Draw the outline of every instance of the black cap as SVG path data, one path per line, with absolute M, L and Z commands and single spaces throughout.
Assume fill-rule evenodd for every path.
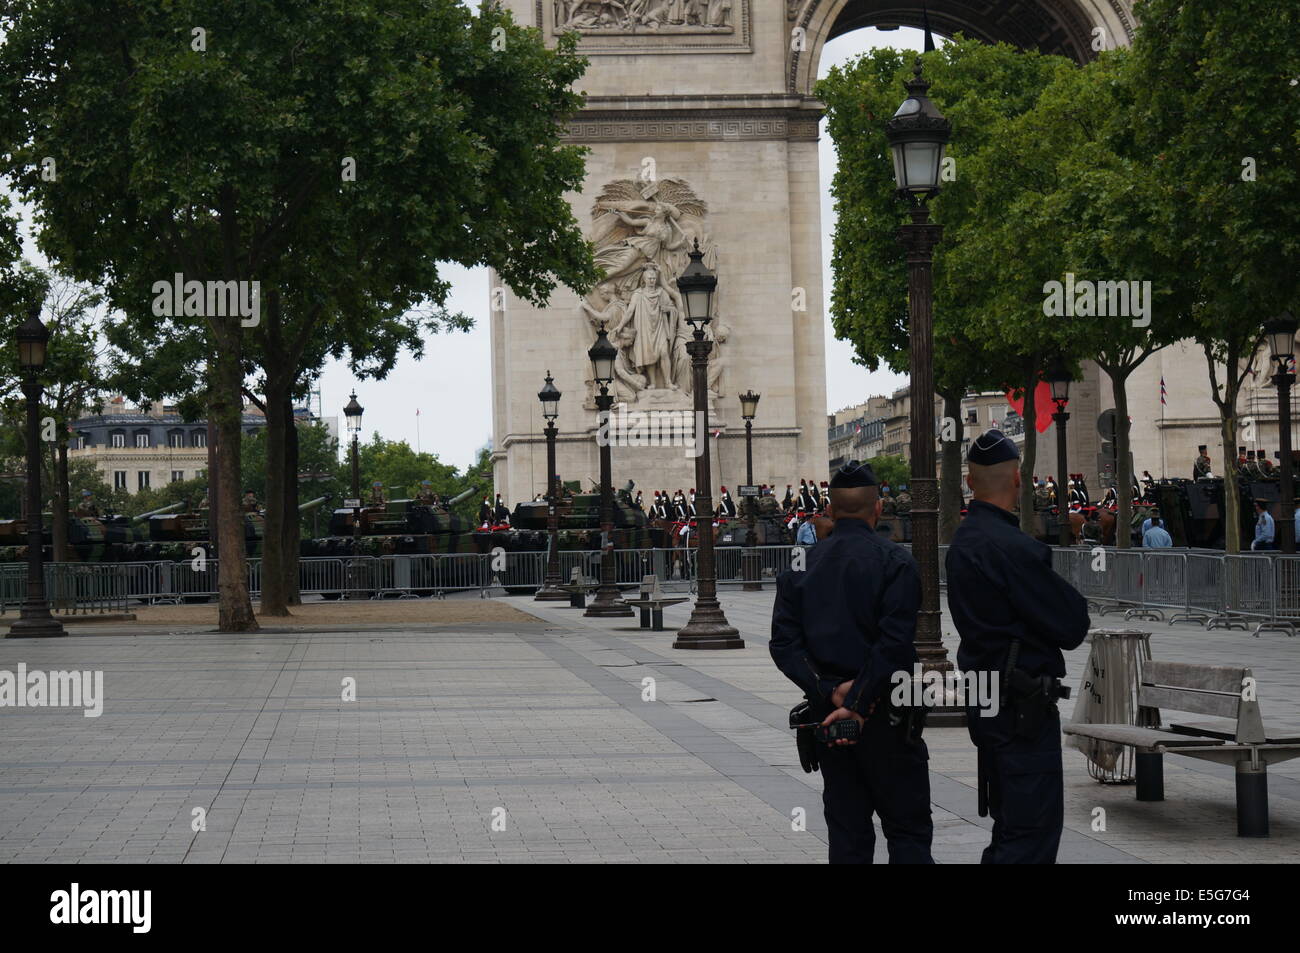
M 993 465 L 1009 460 L 1020 458 L 1020 453 L 1014 442 L 997 429 L 990 429 L 973 440 L 968 455 L 968 463 L 975 465 Z
M 839 467 L 829 483 L 829 489 L 853 488 L 878 485 L 878 481 L 869 463 L 863 462 L 851 461 Z

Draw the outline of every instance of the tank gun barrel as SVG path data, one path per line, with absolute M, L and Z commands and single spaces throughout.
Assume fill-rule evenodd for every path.
M 183 501 L 176 503 L 140 514 L 132 518 L 132 523 L 135 524 L 141 523 L 150 517 L 157 515 L 172 513 L 186 505 Z
M 299 514 L 310 512 L 323 504 L 330 499 L 329 495 L 325 495 L 303 503 L 298 506 L 298 510 Z
M 460 494 L 457 495 L 447 502 L 447 507 L 454 506 L 467 499 L 478 491 L 478 485 L 474 485 Z

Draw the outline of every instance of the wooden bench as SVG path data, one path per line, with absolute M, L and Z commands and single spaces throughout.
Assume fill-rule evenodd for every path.
M 663 630 L 663 611 L 665 607 L 690 601 L 685 597 L 667 597 L 661 592 L 658 575 L 648 575 L 643 577 L 639 586 L 639 597 L 634 600 L 620 600 L 623 604 L 639 610 L 641 628 L 658 632 Z
M 583 575 L 580 569 L 576 568 L 572 571 L 570 583 L 557 586 L 557 588 L 568 593 L 570 598 L 570 607 L 577 608 L 586 608 L 586 596 L 599 589 L 599 581 Z
M 1137 801 L 1163 801 L 1163 754 L 1172 753 L 1235 766 L 1238 837 L 1268 837 L 1267 765 L 1300 757 L 1300 730 L 1281 731 L 1265 729 L 1254 693 L 1247 693 L 1246 685 L 1255 686 L 1250 668 L 1191 664 L 1147 660 L 1142 666 L 1138 694 L 1138 725 L 1068 723 L 1063 727 L 1064 733 L 1135 748 Z M 1217 717 L 1219 722 L 1180 722 L 1161 727 L 1161 709 Z

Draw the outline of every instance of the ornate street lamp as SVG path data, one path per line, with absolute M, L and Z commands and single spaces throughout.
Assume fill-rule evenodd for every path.
M 1069 398 L 1069 388 L 1072 381 L 1072 375 L 1062 356 L 1057 355 L 1043 377 L 1049 384 L 1055 408 L 1052 418 L 1056 425 L 1057 449 L 1057 470 L 1066 481 L 1065 490 L 1058 489 L 1057 507 L 1058 511 L 1058 545 L 1065 547 L 1071 546 L 1073 541 L 1069 517 L 1068 480 L 1065 475 L 1069 473 L 1067 466 L 1067 422 L 1070 416 L 1066 409 Z
M 757 498 L 750 495 L 747 499 L 747 544 L 744 556 L 744 590 L 749 591 L 761 591 L 762 587 L 755 533 Z M 751 390 L 739 395 L 742 417 L 745 421 L 746 435 L 746 482 L 752 493 L 753 487 L 752 438 L 752 426 L 760 396 Z
M 1296 334 L 1300 324 L 1288 310 L 1264 325 L 1264 333 L 1269 339 L 1273 359 L 1278 367 L 1272 379 L 1276 386 L 1279 418 L 1280 474 L 1280 510 L 1276 523 L 1276 536 L 1281 552 L 1289 554 L 1296 552 L 1294 513 L 1294 479 L 1291 440 L 1291 390 L 1296 377 L 1293 368 Z
M 893 157 L 897 194 L 909 202 L 912 222 L 899 227 L 897 236 L 907 256 L 910 345 L 910 420 L 912 552 L 921 574 L 921 601 L 916 630 L 916 648 L 925 671 L 951 671 L 940 630 L 938 542 L 938 488 L 935 473 L 932 283 L 932 254 L 942 235 L 942 227 L 929 222 L 927 200 L 940 191 L 940 175 L 945 147 L 951 135 L 951 126 L 925 94 L 931 85 L 922 78 L 922 61 L 917 57 L 913 79 L 904 84 L 909 94 L 886 125 L 886 135 Z M 964 724 L 964 713 L 961 709 L 936 710 L 930 718 L 931 724 Z
M 598 412 L 597 440 L 600 464 L 600 517 L 602 537 L 600 568 L 600 584 L 593 602 L 584 612 L 585 617 L 632 617 L 632 609 L 622 603 L 617 586 L 614 556 L 612 474 L 608 417 L 615 398 L 608 391 L 614 377 L 614 367 L 618 352 L 609 340 L 602 322 L 596 341 L 587 353 L 592 363 L 594 379 L 600 389 L 595 399 Z
M 49 331 L 39 318 L 40 305 L 32 305 L 25 321 L 16 332 L 19 367 L 23 378 L 21 387 L 26 400 L 26 427 L 27 509 L 26 518 L 28 567 L 26 597 L 20 611 L 20 617 L 11 626 L 6 637 L 13 638 L 66 636 L 66 632 L 61 623 L 51 615 L 45 591 L 43 559 L 43 529 L 40 481 L 40 445 L 39 407 L 42 390 L 39 377 L 46 361 Z
M 353 533 L 354 544 L 353 551 L 354 556 L 360 555 L 361 522 L 361 502 L 359 460 L 359 439 L 363 410 L 356 398 L 354 389 L 344 411 L 346 426 L 352 438 L 351 445 L 352 495 L 355 502 Z
M 705 329 L 711 320 L 717 276 L 703 264 L 703 256 L 696 238 L 687 268 L 677 280 L 677 286 L 685 304 L 687 321 L 693 329 L 693 338 L 685 345 L 691 358 L 693 399 L 697 425 L 696 465 L 697 579 L 697 598 L 688 624 L 678 632 L 673 647 L 680 649 L 719 649 L 744 648 L 744 643 L 737 629 L 729 624 L 717 599 L 712 520 L 714 512 L 711 496 L 707 378 L 708 359 L 713 343 L 706 339 Z
M 558 547 L 558 512 L 559 490 L 556 457 L 556 439 L 558 430 L 555 424 L 561 392 L 556 388 L 548 369 L 544 387 L 538 392 L 538 398 L 542 405 L 542 413 L 547 422 L 544 431 L 547 442 L 547 486 L 546 499 L 548 510 L 548 554 L 544 583 L 535 596 L 535 601 L 550 601 L 567 600 L 569 595 L 558 587 L 563 583 L 560 574 Z

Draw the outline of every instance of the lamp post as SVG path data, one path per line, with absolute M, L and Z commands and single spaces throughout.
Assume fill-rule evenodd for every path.
M 356 398 L 354 389 L 344 411 L 346 426 L 352 438 L 351 443 L 352 497 L 356 504 L 354 512 L 353 537 L 354 541 L 353 556 L 360 555 L 361 524 L 360 526 L 361 502 L 359 462 L 359 439 L 363 410 Z
M 1069 388 L 1072 378 L 1062 356 L 1057 355 L 1043 378 L 1050 384 L 1055 411 L 1051 416 L 1056 425 L 1057 449 L 1057 467 L 1064 480 L 1067 473 L 1067 422 L 1070 416 L 1066 409 L 1069 397 Z M 1068 479 L 1065 492 L 1058 489 L 1058 542 L 1061 547 L 1072 546 L 1073 540 L 1069 517 Z
M 1295 347 L 1295 337 L 1300 324 L 1289 311 L 1284 311 L 1280 316 L 1264 325 L 1264 331 L 1269 339 L 1273 357 L 1278 367 L 1273 379 L 1277 389 L 1279 424 L 1280 470 L 1280 510 L 1276 524 L 1276 538 L 1281 552 L 1292 555 L 1296 550 L 1294 511 L 1294 477 L 1292 465 L 1290 392 L 1296 376 L 1292 369 Z
M 51 616 L 45 590 L 43 571 L 43 530 L 40 482 L 40 446 L 39 405 L 42 389 L 38 376 L 45 364 L 49 332 L 39 318 L 40 306 L 36 304 L 29 309 L 26 321 L 17 329 L 18 364 L 23 376 L 22 389 L 26 403 L 26 517 L 28 565 L 26 595 L 19 617 L 10 627 L 7 637 L 16 638 L 66 636 L 62 623 Z
M 596 399 L 598 422 L 596 438 L 599 449 L 601 498 L 600 505 L 601 539 L 600 584 L 594 600 L 583 614 L 589 617 L 632 617 L 633 610 L 621 602 L 617 586 L 613 550 L 613 498 L 608 417 L 615 398 L 608 391 L 614 377 L 614 366 L 619 352 L 609 341 L 602 321 L 597 339 L 588 353 L 593 365 L 594 379 L 600 388 Z
M 935 473 L 932 283 L 932 254 L 942 235 L 942 227 L 929 222 L 927 200 L 940 191 L 940 171 L 952 127 L 926 95 L 931 83 L 922 78 L 922 62 L 917 57 L 913 78 L 904 84 L 909 94 L 886 125 L 886 137 L 892 152 L 897 193 L 910 203 L 911 223 L 900 226 L 896 235 L 907 256 L 910 347 L 910 420 L 912 552 L 921 570 L 921 603 L 916 625 L 916 649 L 925 671 L 950 671 L 952 666 L 942 642 L 940 627 L 938 544 L 938 488 Z M 962 709 L 934 712 L 931 724 L 964 724 Z
M 755 536 L 757 497 L 750 496 L 746 499 L 747 537 L 747 544 L 744 556 L 744 590 L 749 591 L 761 591 L 762 587 Z M 752 424 L 761 395 L 750 390 L 739 396 L 746 434 L 746 483 L 752 493 L 754 480 L 753 473 L 752 448 Z
M 707 380 L 708 357 L 713 343 L 706 339 L 705 330 L 711 320 L 713 299 L 717 284 L 717 276 L 703 265 L 703 256 L 696 238 L 688 266 L 676 282 L 685 305 L 686 319 L 693 329 L 693 338 L 685 345 L 691 358 L 693 403 L 696 420 L 696 505 L 698 538 L 697 547 L 697 598 L 688 624 L 678 632 L 673 647 L 679 649 L 720 649 L 743 648 L 744 644 L 737 629 L 729 624 L 717 599 L 712 522 L 714 510 L 711 498 L 711 472 L 709 454 L 709 430 Z
M 569 595 L 559 588 L 562 582 L 560 574 L 558 546 L 558 515 L 557 510 L 559 495 L 556 455 L 556 440 L 558 432 L 555 422 L 558 416 L 558 404 L 562 393 L 555 387 L 548 369 L 544 386 L 538 394 L 538 398 L 542 405 L 543 415 L 547 422 L 544 431 L 547 442 L 547 486 L 546 499 L 548 511 L 548 553 L 544 583 L 535 596 L 535 601 L 548 601 L 567 600 Z

